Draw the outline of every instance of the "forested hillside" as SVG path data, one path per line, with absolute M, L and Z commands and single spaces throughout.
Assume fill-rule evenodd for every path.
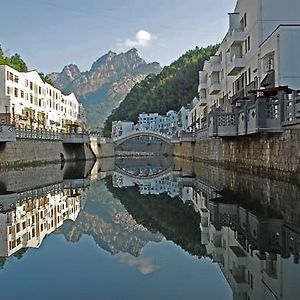
M 151 74 L 142 81 L 135 85 L 120 105 L 107 120 L 105 124 L 105 133 L 110 134 L 112 120 L 126 120 L 137 121 L 138 114 L 142 112 L 157 112 L 164 115 L 169 110 L 179 110 L 181 106 L 190 103 L 195 96 L 197 96 L 198 84 L 198 73 L 203 67 L 204 62 L 217 51 L 217 45 L 204 48 L 200 48 L 196 47 L 194 50 L 190 50 L 169 66 L 164 68 L 159 75 L 155 75 Z

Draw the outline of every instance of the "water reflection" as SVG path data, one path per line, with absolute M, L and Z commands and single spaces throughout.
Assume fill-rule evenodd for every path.
M 156 210 L 163 211 L 161 206 L 163 199 L 151 206 L 152 198 L 148 196 L 145 201 L 137 195 L 160 195 L 165 193 L 172 197 L 178 196 L 185 203 L 190 203 L 201 218 L 199 241 L 205 247 L 206 253 L 199 251 L 203 255 L 211 256 L 213 261 L 219 265 L 233 292 L 233 299 L 297 299 L 300 291 L 297 278 L 300 274 L 299 261 L 300 250 L 299 213 L 291 216 L 289 210 L 280 211 L 276 209 L 278 204 L 277 199 L 278 195 L 269 192 L 273 189 L 283 189 L 281 193 L 282 197 L 281 204 L 286 201 L 295 203 L 299 206 L 299 187 L 290 183 L 273 180 L 266 186 L 258 186 L 263 192 L 260 199 L 256 198 L 258 192 L 253 189 L 240 191 L 239 180 L 233 181 L 228 185 L 225 178 L 208 177 L 207 173 L 219 171 L 216 167 L 211 167 L 200 164 L 206 174 L 197 177 L 195 173 L 195 165 L 191 166 L 183 165 L 177 162 L 178 171 L 158 174 L 148 179 L 141 179 L 128 175 L 132 172 L 119 172 L 118 167 L 113 176 L 113 187 L 132 189 L 125 198 L 119 197 L 129 212 L 148 228 L 153 228 L 153 220 L 147 222 L 146 212 L 151 212 L 151 218 L 155 217 Z M 176 213 L 174 214 L 178 224 L 170 223 L 180 233 L 177 227 L 180 219 Z M 166 216 L 160 215 L 156 220 L 166 220 Z M 251 182 L 257 182 L 258 177 L 252 176 Z M 163 227 L 154 227 L 161 231 L 166 236 Z M 284 191 L 295 191 L 284 195 Z M 144 212 L 139 206 L 145 206 Z M 176 209 L 182 209 L 179 204 Z M 130 161 L 127 168 L 131 168 Z M 164 210 L 168 209 L 165 203 Z M 126 166 L 121 169 L 126 171 Z M 272 205 L 275 200 L 277 205 Z M 192 241 L 191 235 L 188 242 Z M 193 223 L 189 220 L 189 226 Z M 173 241 L 177 241 L 173 235 Z M 192 250 L 190 254 L 196 254 Z M 218 191 L 219 186 L 223 188 Z M 216 181 L 220 181 L 215 185 Z
M 82 165 L 78 166 L 81 171 L 78 178 L 72 171 L 75 165 L 70 164 L 65 166 L 62 171 L 60 166 L 46 166 L 38 168 L 33 168 L 14 170 L 5 175 L 1 173 L 1 185 L 2 189 L 0 197 L 0 255 L 2 268 L 5 264 L 6 260 L 5 258 L 13 255 L 17 257 L 21 258 L 23 253 L 29 248 L 39 248 L 43 242 L 44 238 L 54 232 L 68 220 L 75 221 L 86 200 L 86 187 L 89 186 L 89 179 L 83 177 L 86 170 Z M 38 177 L 38 187 L 36 183 L 31 181 Z M 44 176 L 40 179 L 39 172 L 43 172 Z M 71 178 L 68 173 L 72 174 Z M 32 175 L 31 179 L 28 175 Z
M 200 163 L 152 157 L 140 159 L 122 159 L 97 161 L 94 165 L 87 163 L 45 166 L 0 172 L 0 257 L 2 290 L 6 299 L 12 299 L 8 286 L 12 286 L 20 274 L 33 270 L 32 276 L 40 276 L 39 266 L 43 263 L 43 273 L 47 278 L 46 282 L 55 282 L 59 285 L 56 273 L 64 272 L 75 290 L 61 299 L 79 299 L 82 285 L 89 299 L 98 299 L 100 294 L 105 299 L 184 299 L 236 299 L 243 300 L 284 299 L 297 299 L 300 289 L 297 280 L 300 273 L 299 263 L 300 247 L 300 190 L 296 184 L 268 178 L 240 173 Z M 6 262 L 11 258 L 25 257 L 29 258 L 18 261 L 18 272 Z M 111 287 L 112 280 L 122 283 L 122 289 L 117 290 Z M 105 284 L 99 290 L 94 278 L 100 278 Z M 26 249 L 41 247 L 34 253 Z M 49 294 L 48 299 L 53 299 L 57 294 Z M 82 276 L 81 269 L 87 270 Z M 39 261 L 39 253 L 44 255 Z M 22 290 L 28 287 L 24 283 Z

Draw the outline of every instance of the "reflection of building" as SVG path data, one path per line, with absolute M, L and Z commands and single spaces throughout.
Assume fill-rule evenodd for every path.
M 59 130 L 69 131 L 70 128 L 79 127 L 84 128 L 86 125 L 86 119 L 83 107 L 77 100 L 74 94 L 66 96 L 61 93 L 62 92 L 51 85 L 43 81 L 39 74 L 35 71 L 25 72 L 19 72 L 12 68 L 6 65 L 0 65 L 0 123 L 11 123 L 17 126 L 50 130 Z
M 152 178 L 146 179 L 148 178 L 139 178 L 133 175 L 133 176 L 121 174 L 117 172 L 114 172 L 113 179 L 113 186 L 121 188 L 130 187 L 137 185 L 141 195 L 159 195 L 165 193 L 169 195 L 169 196 L 173 198 L 179 195 L 180 192 L 178 184 L 178 177 L 174 177 L 172 173 L 162 174 L 164 175 L 157 175 Z
M 38 248 L 45 237 L 53 232 L 63 224 L 67 220 L 71 220 L 75 221 L 81 208 L 81 201 L 85 194 L 78 193 L 78 189 L 69 189 L 59 189 L 48 193 L 40 197 L 26 199 L 24 202 L 20 201 L 15 205 L 13 209 L 4 213 L 0 214 L 0 257 L 9 256 L 24 248 Z
M 298 284 L 299 268 L 299 251 L 300 235 L 285 225 L 283 220 L 262 215 L 253 212 L 235 203 L 226 202 L 222 201 L 220 197 L 214 200 L 214 195 L 210 193 L 209 188 L 198 185 L 197 190 L 192 188 L 194 206 L 201 216 L 201 221 L 200 225 L 202 237 L 201 236 L 202 243 L 206 245 L 208 253 L 211 255 L 213 260 L 218 263 L 223 273 L 231 287 L 233 292 L 233 299 L 244 300 L 253 299 L 257 300 L 266 299 L 297 299 L 300 289 Z

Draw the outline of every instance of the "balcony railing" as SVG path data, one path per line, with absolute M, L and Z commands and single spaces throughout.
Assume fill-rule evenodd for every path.
M 242 44 L 245 40 L 245 34 L 243 29 L 241 28 L 235 28 L 237 29 L 233 29 L 229 35 L 229 37 L 227 41 L 227 50 L 234 46 L 236 46 Z
M 236 76 L 239 72 L 245 68 L 245 63 L 246 65 L 245 58 L 245 57 L 241 55 L 233 55 L 230 59 L 228 65 L 228 76 Z
M 90 143 L 90 136 L 87 132 L 79 133 L 64 133 L 39 129 L 33 129 L 16 127 L 11 124 L 0 124 L 0 142 L 13 142 L 19 139 L 45 140 L 52 140 L 61 141 L 64 143 Z

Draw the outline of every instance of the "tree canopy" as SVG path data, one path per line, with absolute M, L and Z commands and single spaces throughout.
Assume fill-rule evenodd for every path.
M 4 65 L 5 64 L 15 69 L 20 72 L 27 72 L 28 70 L 28 68 L 26 64 L 19 54 L 15 53 L 14 55 L 10 56 L 5 56 L 4 52 L 1 47 L 1 44 L 0 46 L 0 65 Z

